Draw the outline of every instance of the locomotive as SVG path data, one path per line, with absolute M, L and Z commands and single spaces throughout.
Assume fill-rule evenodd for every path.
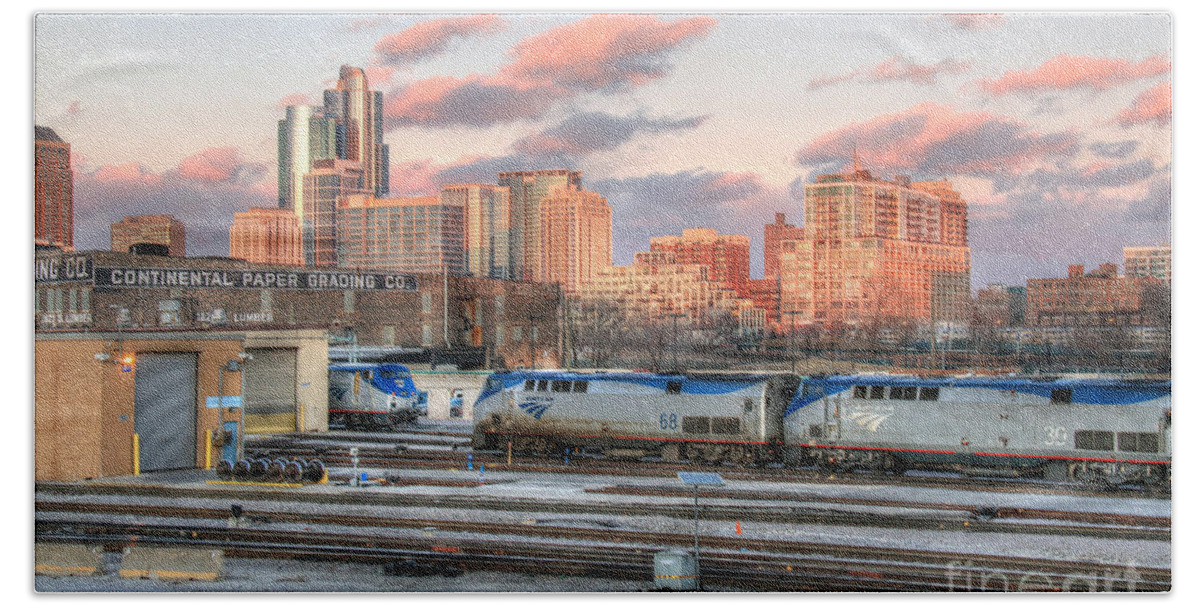
M 394 429 L 404 424 L 413 424 L 427 409 L 427 392 L 417 390 L 407 367 L 397 364 L 381 363 L 340 363 L 329 365 L 329 425 L 355 429 L 374 429 L 385 428 Z
M 864 468 L 895 475 L 910 469 L 947 469 L 967 474 L 1121 483 L 1169 484 L 1171 457 L 1170 381 L 996 377 L 924 377 L 881 374 L 813 377 L 771 373 L 674 373 L 515 371 L 490 375 L 475 405 L 475 448 L 504 449 L 510 442 L 514 451 L 551 454 L 573 449 L 598 449 L 608 458 L 636 459 L 649 456 L 678 461 L 819 467 L 832 473 Z

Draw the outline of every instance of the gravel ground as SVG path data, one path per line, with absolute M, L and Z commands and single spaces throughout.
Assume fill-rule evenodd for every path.
M 240 592 L 326 592 L 349 593 L 433 592 L 461 593 L 472 592 L 500 593 L 511 592 L 572 592 L 579 593 L 652 591 L 652 582 L 626 581 L 527 574 L 469 571 L 457 577 L 429 576 L 414 577 L 384 575 L 382 565 L 327 562 L 306 562 L 259 559 L 226 559 L 224 580 L 209 582 L 198 581 L 168 582 L 145 579 L 123 579 L 116 574 L 121 559 L 118 554 L 107 554 L 107 574 L 91 577 L 61 577 L 35 576 L 34 589 L 41 593 L 104 592 Z

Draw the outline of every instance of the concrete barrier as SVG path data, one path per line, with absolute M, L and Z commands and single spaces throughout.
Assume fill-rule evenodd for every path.
M 162 580 L 190 580 L 211 581 L 220 580 L 223 576 L 223 550 L 179 548 L 144 546 L 126 547 L 119 573 L 122 578 L 148 578 Z
M 105 552 L 101 546 L 60 543 L 35 543 L 35 574 L 50 576 L 92 576 L 104 573 L 103 557 Z

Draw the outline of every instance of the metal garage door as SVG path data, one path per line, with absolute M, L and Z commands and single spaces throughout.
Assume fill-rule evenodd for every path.
M 197 353 L 138 353 L 135 376 L 135 431 L 139 437 L 140 452 L 139 465 L 142 472 L 170 469 L 191 468 L 196 467 L 196 417 L 197 413 L 196 382 Z
M 243 389 L 246 433 L 258 434 L 285 433 L 296 431 L 296 349 L 272 348 L 268 349 L 248 349 L 251 359 L 246 361 L 243 376 Z

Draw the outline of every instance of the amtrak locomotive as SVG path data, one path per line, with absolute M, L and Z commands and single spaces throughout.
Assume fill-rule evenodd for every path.
M 329 425 L 362 429 L 396 428 L 401 425 L 413 423 L 427 411 L 427 393 L 416 389 L 410 372 L 405 366 L 396 364 L 362 363 L 343 363 L 329 365 Z
M 475 405 L 475 448 L 501 449 L 511 442 L 515 451 L 547 454 L 569 449 L 595 448 L 611 458 L 661 457 L 665 460 L 759 464 L 778 462 L 790 466 L 817 466 L 832 472 L 863 468 L 899 474 L 908 469 L 949 469 L 965 473 L 1121 483 L 1168 484 L 1170 477 L 1171 451 L 1170 381 L 865 375 L 802 378 L 796 375 L 763 373 L 721 374 L 578 373 L 545 371 L 516 371 L 491 375 Z

